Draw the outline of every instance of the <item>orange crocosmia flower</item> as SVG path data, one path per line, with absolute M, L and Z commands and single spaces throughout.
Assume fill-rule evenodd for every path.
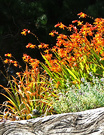
M 34 62 L 38 64 L 39 64 L 39 60 L 35 59 L 34 58 Z
M 93 36 L 93 32 L 89 32 L 88 34 L 89 36 Z
M 26 48 L 32 48 L 32 49 L 36 47 L 36 45 L 31 44 L 33 43 L 28 43 L 28 45 L 26 45 Z
M 19 65 L 16 63 L 12 64 L 16 67 Z
M 77 24 L 78 22 L 78 26 L 83 25 L 83 20 L 82 22 L 78 21 Z
M 64 29 L 66 26 L 64 24 L 63 25 L 61 21 L 59 28 Z
M 56 44 L 57 46 L 61 47 L 62 43 L 61 39 L 60 41 L 59 39 Z
M 77 34 L 77 27 L 75 27 L 77 26 L 73 27 L 74 30 Z
M 55 86 L 57 89 L 61 83 L 59 82 L 61 81 L 58 81 Z
M 30 63 L 31 61 L 30 65 L 34 68 L 37 68 L 39 64 L 39 60 L 35 59 L 32 59 L 33 60 L 35 61 L 33 63 L 30 58 Z
M 45 56 L 47 60 L 51 60 L 52 54 L 45 54 Z
M 58 37 L 57 35 L 57 39 L 61 39 L 62 38 L 61 33 Z
M 12 57 L 12 54 L 8 53 L 4 55 L 7 57 Z
M 34 68 L 35 68 L 39 65 L 38 64 L 34 62 L 29 64 Z
M 32 44 L 33 43 L 28 43 L 28 45 L 26 45 L 26 48 L 35 48 L 37 46 Z
M 41 44 L 37 46 L 40 48 L 44 48 L 43 47 Z
M 61 22 L 57 24 L 53 27 L 58 27 L 62 29 L 64 29 L 66 27 L 63 23 L 62 25 L 62 22 Z
M 50 32 L 49 35 L 51 35 L 53 38 L 55 36 L 53 32 Z
M 69 49 L 68 52 L 71 52 L 73 48 L 72 46 L 71 48 L 67 48 Z
M 73 66 L 77 66 L 77 63 L 74 63 Z
M 30 46 L 31 45 L 26 45 L 26 48 L 29 48 Z
M 78 22 L 78 20 L 73 20 L 72 23 L 74 23 Z
M 94 30 L 98 28 L 98 25 L 97 25 L 93 27 L 92 30 Z
M 24 31 L 22 32 L 21 33 L 21 34 L 26 36 L 26 32 Z
M 36 47 L 36 45 L 31 45 L 30 48 L 32 48 L 32 49 Z
M 29 55 L 25 54 L 23 54 L 23 57 L 22 57 L 24 61 L 28 62 L 31 58 Z
M 48 54 L 49 52 L 49 50 L 45 50 L 44 52 Z
M 75 61 L 77 59 L 74 57 L 72 57 L 72 61 Z
M 9 59 L 7 59 L 3 61 L 5 62 L 3 63 L 6 63 L 6 65 L 9 61 Z
M 64 39 L 67 39 L 67 36 L 63 34 L 59 34 L 59 36 L 57 36 L 57 39 L 62 39 L 60 38 Z
M 31 32 L 27 29 L 23 29 L 21 33 L 21 34 L 26 36 L 27 31 L 29 33 Z
M 51 67 L 51 71 L 58 73 L 56 72 L 61 72 L 63 70 L 58 66 L 53 66 Z
M 84 31 L 81 33 L 85 36 L 87 36 L 87 35 L 86 31 Z
M 72 81 L 73 84 L 76 84 L 78 82 L 76 81 Z
M 44 44 L 43 48 L 47 48 L 49 45 L 48 44 Z
M 10 60 L 10 63 L 14 63 L 14 61 L 12 60 Z
M 31 63 L 35 63 L 34 62 L 39 64 L 39 60 L 35 59 L 32 59 L 31 57 L 30 61 Z
M 61 57 L 63 57 L 65 52 L 64 51 L 63 49 L 59 49 L 58 51 L 58 55 Z
M 36 62 L 35 61 L 35 60 L 31 58 L 29 62 L 32 63 Z
M 78 15 L 83 18 L 86 18 L 87 14 L 86 14 L 82 12 L 81 12 L 76 15 Z
M 101 22 L 101 18 L 97 18 L 93 21 L 96 21 L 92 24 L 99 24 L 97 23 Z
M 39 60 L 36 59 L 37 64 L 41 63 L 39 61 Z
M 62 39 L 67 39 L 67 36 L 65 35 L 61 36 L 64 38 Z
M 21 72 L 19 72 L 15 73 L 19 76 L 21 75 Z
M 17 61 L 13 61 L 13 63 L 17 63 Z
M 72 23 L 71 25 L 68 25 L 70 26 L 66 28 L 70 31 L 71 31 L 73 27 Z
M 58 32 L 56 30 L 52 31 L 56 34 L 58 34 Z
M 32 43 L 28 43 L 28 45 L 26 45 L 26 49 L 27 48 L 31 47 L 29 46 L 32 45 Z
M 16 68 L 18 65 L 17 61 L 13 61 L 13 64 Z
M 53 46 L 51 50 L 53 52 L 54 52 L 58 49 L 57 46 Z
M 60 23 L 59 23 L 54 26 L 55 27 L 59 27 L 60 25 Z

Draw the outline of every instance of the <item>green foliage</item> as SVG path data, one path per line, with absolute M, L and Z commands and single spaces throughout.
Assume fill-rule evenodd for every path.
M 82 111 L 90 109 L 92 109 L 104 106 L 104 78 L 98 79 L 100 78 L 95 78 L 93 75 L 93 81 L 94 85 L 92 85 L 89 81 L 88 83 L 85 79 L 84 82 L 80 84 L 80 88 L 76 87 L 74 86 L 76 85 L 74 85 L 70 87 L 70 85 L 69 86 L 67 81 L 67 87 L 68 85 L 67 89 L 63 90 L 61 89 L 57 90 L 59 91 L 58 95 L 59 99 L 57 101 L 54 97 L 53 101 L 54 100 L 53 104 L 54 108 L 57 113 L 62 113 L 75 112 Z M 66 93 L 62 93 L 62 91 L 67 91 Z M 70 82 L 68 83 L 70 84 Z

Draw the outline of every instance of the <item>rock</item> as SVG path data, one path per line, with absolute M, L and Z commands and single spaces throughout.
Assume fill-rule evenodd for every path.
M 39 117 L 34 119 L 17 121 L 5 121 L 0 123 L 0 135 L 104 135 L 104 107 L 101 108 L 93 109 L 81 112 L 72 113 L 68 113 L 52 115 L 43 117 Z

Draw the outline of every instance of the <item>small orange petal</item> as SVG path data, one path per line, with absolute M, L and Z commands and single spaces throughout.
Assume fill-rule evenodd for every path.
M 71 22 L 74 23 L 78 22 L 78 20 L 74 20 L 74 21 Z
M 7 57 L 12 57 L 12 54 L 8 53 L 4 55 Z
M 3 63 L 8 63 L 10 61 L 7 59 L 3 61 L 5 62 Z

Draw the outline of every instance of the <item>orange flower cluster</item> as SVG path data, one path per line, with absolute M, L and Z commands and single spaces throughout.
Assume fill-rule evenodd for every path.
M 4 62 L 6 64 L 13 64 L 16 68 L 18 66 L 18 62 L 10 59 L 5 59 Z
M 23 54 L 23 57 L 22 57 L 25 62 L 29 62 L 29 61 L 31 58 L 29 55 L 25 54 Z
M 16 68 L 18 66 L 18 62 L 16 60 L 8 59 L 6 58 L 4 61 L 5 64 L 13 64 Z M 4 57 L 10 57 L 11 59 L 12 55 L 13 54 L 8 53 L 4 55 L 6 56 Z
M 49 45 L 44 43 L 42 43 L 39 45 L 38 46 L 39 49 L 48 48 Z
M 82 12 L 81 12 L 77 14 L 82 18 L 86 18 L 87 16 L 88 15 Z
M 59 33 L 55 31 L 57 30 L 54 30 L 48 34 L 51 35 L 52 37 L 56 36 L 54 35 Z
M 59 72 L 61 71 L 60 64 L 66 64 L 71 67 L 76 66 L 78 66 L 78 61 L 79 63 L 82 59 L 83 61 L 83 56 L 85 55 L 89 57 L 91 54 L 91 50 L 93 50 L 96 54 L 101 56 L 101 61 L 104 57 L 101 52 L 104 51 L 104 19 L 100 18 L 96 18 L 98 19 L 95 19 L 93 24 L 91 24 L 87 22 L 84 24 L 79 20 L 75 20 L 71 22 L 73 23 L 77 23 L 77 26 L 72 25 L 72 24 L 68 26 L 68 27 L 61 23 L 56 24 L 55 27 L 60 27 L 58 28 L 64 29 L 66 28 L 67 30 L 72 32 L 72 34 L 70 35 L 60 34 L 55 30 L 48 34 L 52 36 L 52 37 L 56 35 L 55 34 L 57 35 L 57 41 L 55 46 L 53 46 L 50 50 L 50 48 L 44 51 L 44 55 L 47 59 L 51 65 L 51 66 L 50 70 L 55 72 Z M 80 17 L 85 18 L 88 16 L 82 12 L 78 14 Z M 55 55 L 51 55 L 54 53 L 54 54 L 59 57 L 57 61 L 57 58 L 52 56 L 54 56 Z M 37 47 L 42 48 L 43 46 L 41 45 L 40 47 L 40 45 Z
M 57 40 L 56 45 L 51 48 L 49 48 L 49 45 L 44 43 L 40 43 L 38 46 L 39 49 L 43 49 L 44 52 L 43 53 L 44 57 L 48 60 L 51 66 L 50 70 L 56 72 L 61 72 L 61 69 L 60 64 L 66 64 L 71 67 L 75 66 L 78 67 L 78 63 L 82 60 L 83 60 L 83 56 L 85 55 L 89 57 L 91 54 L 91 50 L 93 50 L 96 54 L 101 56 L 101 60 L 103 60 L 104 58 L 102 51 L 103 51 L 104 40 L 103 35 L 104 37 L 104 19 L 100 18 L 96 18 L 93 24 L 91 24 L 87 22 L 84 25 L 83 21 L 77 20 L 72 21 L 73 24 L 71 24 L 68 26 L 66 26 L 61 22 L 55 25 L 54 28 L 59 27 L 59 28 L 64 30 L 65 29 L 71 32 L 73 34 L 69 35 L 61 34 L 55 30 L 51 30 L 53 31 L 48 34 L 51 35 L 53 38 L 56 34 L 57 37 L 56 42 Z M 24 61 L 30 63 L 28 64 L 34 65 L 35 62 L 36 64 L 36 61 L 29 56 L 25 54 L 24 53 L 23 59 Z M 28 33 L 35 35 L 28 30 L 29 29 L 25 29 L 20 33 L 24 35 L 25 35 Z M 78 14 L 80 18 L 84 18 L 89 17 L 84 13 L 82 12 Z M 27 43 L 29 44 L 25 47 L 28 48 L 35 48 L 36 46 L 31 43 Z M 37 66 L 38 64 L 40 62 L 37 62 Z M 53 55 L 54 54 L 56 55 Z
M 38 67 L 39 63 L 39 60 L 31 58 L 29 55 L 25 54 L 23 54 L 23 57 L 22 57 L 24 61 L 30 64 L 30 67 L 31 65 L 33 69 L 37 69 L 35 68 Z
M 31 44 L 33 43 L 28 43 L 28 45 L 26 45 L 26 48 L 32 48 L 32 49 L 36 47 L 36 45 Z
M 30 30 L 26 29 L 23 29 L 21 33 L 22 35 L 26 36 L 27 33 L 30 33 Z
M 12 57 L 12 54 L 8 53 L 4 55 L 7 57 Z
M 57 24 L 53 27 L 58 27 L 64 30 L 66 26 L 63 24 L 61 23 L 63 22 L 61 22 Z

